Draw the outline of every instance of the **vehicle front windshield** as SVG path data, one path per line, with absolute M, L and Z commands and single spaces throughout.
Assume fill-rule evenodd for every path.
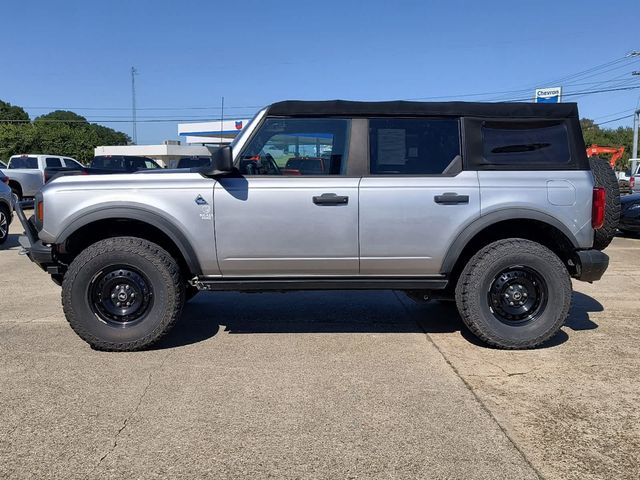
M 252 128 L 258 117 L 259 118 L 265 109 L 262 109 L 256 113 L 246 125 L 240 132 L 232 141 L 230 144 L 232 151 L 239 141 L 245 134 L 244 132 L 250 132 Z

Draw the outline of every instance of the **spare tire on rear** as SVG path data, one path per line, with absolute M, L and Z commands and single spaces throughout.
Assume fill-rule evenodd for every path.
M 610 244 L 616 233 L 620 218 L 620 193 L 618 181 L 615 174 L 608 161 L 604 159 L 596 157 L 590 159 L 590 165 L 594 178 L 594 183 L 596 187 L 604 187 L 606 192 L 606 196 L 605 215 L 603 227 L 594 231 L 594 239 L 593 248 L 599 250 L 603 250 Z

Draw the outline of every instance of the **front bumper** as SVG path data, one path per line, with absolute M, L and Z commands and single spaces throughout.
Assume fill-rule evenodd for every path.
M 608 267 L 609 263 L 609 256 L 598 250 L 583 250 L 581 251 L 576 251 L 573 261 L 575 265 L 576 273 L 572 276 L 579 280 L 589 282 L 600 280 Z
M 24 201 L 16 203 L 15 212 L 24 229 L 25 234 L 19 237 L 19 242 L 23 249 L 22 253 L 26 254 L 30 260 L 37 264 L 44 270 L 50 273 L 57 273 L 57 264 L 53 256 L 53 252 L 51 246 L 46 245 L 38 238 L 38 234 L 35 227 L 26 217 L 24 213 L 24 208 L 33 208 L 33 201 Z

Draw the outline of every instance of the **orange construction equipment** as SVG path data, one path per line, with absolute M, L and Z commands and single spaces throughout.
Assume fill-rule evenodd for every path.
M 619 147 L 599 146 L 594 144 L 589 147 L 587 147 L 586 152 L 588 157 L 604 154 L 612 154 L 610 161 L 611 168 L 615 168 L 616 163 L 623 155 L 625 151 L 625 147 Z

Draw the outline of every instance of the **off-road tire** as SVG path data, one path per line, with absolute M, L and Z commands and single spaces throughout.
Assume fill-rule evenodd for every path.
M 170 331 L 180 316 L 184 301 L 185 289 L 179 266 L 169 253 L 154 243 L 136 237 L 116 237 L 100 241 L 88 247 L 74 259 L 64 277 L 62 288 L 62 301 L 64 313 L 73 330 L 96 350 L 111 351 L 133 351 L 143 349 L 152 345 Z M 148 312 L 139 323 L 125 328 L 111 325 L 99 319 L 92 309 L 89 292 L 91 280 L 112 265 L 128 265 L 144 274 L 153 290 L 153 301 Z
M 610 244 L 616 233 L 620 218 L 621 205 L 620 204 L 620 189 L 618 180 L 608 161 L 601 158 L 593 157 L 589 159 L 594 179 L 594 185 L 597 187 L 604 187 L 606 192 L 605 218 L 603 227 L 594 231 L 594 239 L 593 248 L 599 250 L 603 250 Z
M 4 205 L 0 205 L 0 222 L 6 223 L 6 232 L 0 231 L 0 245 L 5 243 L 9 236 L 9 227 L 11 220 L 11 213 L 8 208 Z M 1 225 L 0 228 L 4 228 Z
M 504 349 L 524 349 L 533 348 L 540 345 L 555 335 L 566 320 L 570 307 L 572 295 L 572 288 L 569 273 L 560 259 L 550 250 L 541 244 L 523 239 L 507 239 L 494 242 L 481 249 L 471 258 L 463 270 L 456 286 L 456 303 L 462 319 L 471 332 L 488 345 Z M 514 325 L 504 323 L 495 316 L 490 305 L 489 293 L 495 279 L 502 271 L 513 267 L 533 269 L 546 283 L 547 291 L 546 306 L 531 323 Z

